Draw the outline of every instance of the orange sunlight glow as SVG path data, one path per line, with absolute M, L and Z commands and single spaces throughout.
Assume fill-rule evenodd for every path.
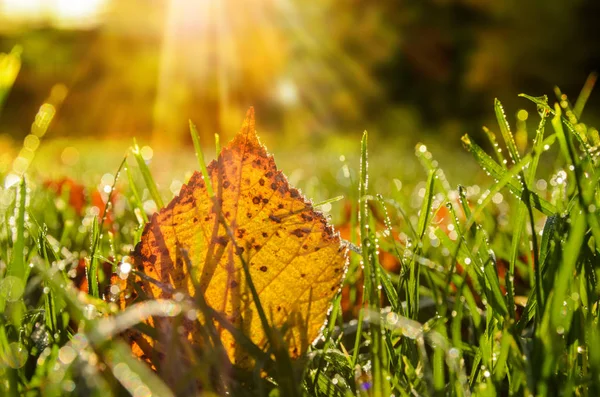
M 106 6 L 106 0 L 0 0 L 0 20 L 10 25 L 27 24 L 48 24 L 57 27 L 69 29 L 87 29 L 96 26 L 100 21 Z

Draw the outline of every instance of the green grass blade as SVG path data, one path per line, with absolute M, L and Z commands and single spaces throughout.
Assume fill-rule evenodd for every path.
M 218 157 L 220 155 L 221 151 L 220 139 L 220 135 L 217 133 L 214 134 L 215 138 L 215 155 Z
M 426 184 L 426 189 L 424 198 L 422 203 L 417 227 L 417 231 L 419 240 L 422 240 L 425 234 L 430 218 L 432 204 L 433 200 L 434 192 L 434 184 L 435 180 L 436 170 L 433 170 L 429 172 L 428 178 Z
M 587 78 L 581 91 L 574 105 L 573 112 L 578 119 L 580 118 L 583 112 L 585 106 L 589 98 L 599 75 L 595 72 L 590 74 Z
M 506 166 L 507 162 L 504 156 L 501 148 L 498 142 L 497 141 L 495 133 L 494 133 L 486 127 L 483 127 L 483 130 L 491 144 L 495 155 L 497 158 L 498 164 L 500 164 L 503 168 L 507 168 Z
M 135 183 L 133 179 L 133 176 L 128 165 L 125 168 L 127 173 L 128 179 L 129 188 L 133 195 L 131 200 L 130 200 L 133 204 L 135 209 L 137 209 L 136 215 L 139 214 L 145 224 L 148 222 L 148 216 L 144 210 L 142 201 Z
M 143 178 L 152 198 L 157 206 L 157 210 L 164 208 L 164 203 L 162 197 L 161 197 L 156 184 L 149 168 L 142 156 L 139 147 L 134 140 L 134 145 L 132 151 L 133 154 Z
M 560 109 L 557 105 L 554 109 L 548 105 L 546 96 L 540 97 L 534 97 L 524 94 L 519 94 L 519 96 L 523 97 L 529 100 L 538 105 L 538 109 L 548 112 L 553 115 L 561 117 L 562 121 L 569 131 L 574 135 L 581 147 L 587 159 L 593 159 L 592 154 L 593 150 L 590 145 L 582 134 L 566 117 L 561 115 Z
M 342 195 L 335 197 L 318 202 L 313 204 L 313 207 L 316 208 L 329 204 L 340 201 L 344 199 L 344 196 Z
M 99 298 L 98 275 L 98 261 L 99 259 L 97 254 L 98 247 L 100 240 L 100 231 L 98 222 L 97 217 L 94 217 L 92 225 L 91 238 L 91 252 L 89 268 L 88 273 L 88 287 L 90 295 L 96 298 Z
M 163 381 L 143 362 L 132 355 L 129 347 L 120 341 L 116 341 L 103 348 L 102 350 L 109 350 L 110 354 L 107 357 L 106 363 L 116 378 L 133 397 L 146 390 L 154 396 L 174 397 L 175 395 Z M 133 375 L 136 379 L 140 379 L 140 382 L 132 382 Z
M 505 186 L 517 197 L 522 197 L 523 193 L 523 185 L 515 178 L 518 174 L 530 160 L 530 155 L 526 156 L 517 164 L 509 170 L 505 170 L 499 165 L 486 153 L 476 143 L 472 141 L 468 135 L 462 136 L 462 141 L 466 149 L 473 154 L 476 160 L 486 172 L 498 182 L 495 186 L 495 190 Z M 542 198 L 534 192 L 530 192 L 529 197 L 532 206 L 547 215 L 551 215 L 557 212 L 554 205 Z M 555 138 L 551 137 L 544 141 L 548 144 Z M 482 208 L 472 212 L 475 217 Z M 492 194 L 487 196 L 491 201 Z
M 498 99 L 494 99 L 494 104 L 495 112 L 500 129 L 502 135 L 504 140 L 507 147 L 508 152 L 514 164 L 518 163 L 520 160 L 520 156 L 517 149 L 515 141 L 508 122 L 505 115 L 502 105 Z
M 16 79 L 21 67 L 21 56 L 22 48 L 19 46 L 15 46 L 9 54 L 0 53 L 0 114 L 1 114 L 5 101 Z
M 490 258 L 484 265 L 484 273 L 490 293 L 487 295 L 489 299 L 488 302 L 494 310 L 495 314 L 499 314 L 501 316 L 505 316 L 509 314 L 505 298 L 501 290 L 497 270 L 497 266 L 495 262 L 495 258 L 490 253 Z
M 206 184 L 207 191 L 210 198 L 214 197 L 214 193 L 212 185 L 212 181 L 208 174 L 208 173 L 202 149 L 198 132 L 195 125 L 189 120 L 190 133 L 192 137 L 194 147 L 196 156 L 199 163 L 199 166 Z M 219 155 L 220 151 L 217 151 L 217 155 Z
M 12 249 L 12 256 L 10 264 L 7 270 L 7 275 L 17 277 L 24 285 L 26 281 L 25 278 L 26 271 L 25 266 L 25 256 L 24 252 L 25 246 L 25 216 L 26 210 L 27 188 L 25 178 L 23 177 L 18 185 L 15 216 L 16 228 L 15 240 Z
M 574 275 L 574 271 L 584 239 L 587 225 L 587 217 L 575 207 L 572 219 L 571 230 L 563 250 L 563 261 L 559 269 L 555 279 L 552 300 L 549 304 L 550 326 L 549 332 L 555 332 L 559 327 L 563 327 L 563 332 L 567 332 L 571 325 L 567 318 L 563 313 L 563 303 L 567 298 L 566 296 L 573 280 Z

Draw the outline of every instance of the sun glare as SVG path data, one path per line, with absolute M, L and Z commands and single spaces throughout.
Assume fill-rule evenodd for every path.
M 0 0 L 0 20 L 12 25 L 25 24 L 49 24 L 57 27 L 71 29 L 84 29 L 96 26 L 101 20 L 102 15 L 106 9 L 107 4 L 107 0 Z

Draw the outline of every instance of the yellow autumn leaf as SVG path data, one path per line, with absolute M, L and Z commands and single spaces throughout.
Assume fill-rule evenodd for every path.
M 284 339 L 288 344 L 290 357 L 299 357 L 317 337 L 324 323 L 333 297 L 340 288 L 347 261 L 348 250 L 326 220 L 297 189 L 291 187 L 282 172 L 277 170 L 274 160 L 259 141 L 255 131 L 254 110 L 250 109 L 239 133 L 207 168 L 215 196 L 211 198 L 202 174 L 197 171 L 171 202 L 151 218 L 133 255 L 136 268 L 147 276 L 136 280 L 149 298 L 172 298 L 175 290 L 193 296 L 202 293 L 207 304 L 221 314 L 264 351 L 268 341 L 243 270 L 246 265 L 270 326 L 280 329 L 286 324 Z M 232 363 L 248 369 L 254 361 L 228 331 L 216 326 L 223 345 Z M 183 323 L 184 337 L 192 343 L 202 344 L 199 320 Z M 161 332 L 165 332 L 169 322 L 155 320 L 149 321 Z M 138 345 L 155 343 L 148 338 L 135 339 Z M 149 277 L 160 283 L 149 282 Z

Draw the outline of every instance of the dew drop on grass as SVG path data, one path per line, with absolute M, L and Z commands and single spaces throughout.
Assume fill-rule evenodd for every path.
M 458 359 L 460 354 L 459 350 L 456 348 L 451 348 L 448 352 L 448 356 L 452 359 Z
M 76 386 L 75 382 L 71 380 L 66 380 L 62 383 L 62 387 L 64 391 L 70 393 L 74 391 Z
M 58 355 L 59 360 L 64 364 L 67 365 L 73 362 L 77 355 L 77 353 L 73 348 L 73 347 L 67 345 L 60 348 Z
M 86 318 L 90 320 L 95 318 L 97 314 L 97 311 L 95 306 L 91 304 L 88 304 L 84 309 L 83 313 Z
M 152 396 L 152 392 L 150 390 L 146 385 L 142 384 L 135 388 L 133 395 L 135 397 L 148 397 Z
M 9 344 L 8 349 L 5 353 L 4 358 L 4 362 L 13 369 L 17 369 L 23 367 L 27 361 L 28 353 L 24 345 L 18 342 L 13 342 Z

